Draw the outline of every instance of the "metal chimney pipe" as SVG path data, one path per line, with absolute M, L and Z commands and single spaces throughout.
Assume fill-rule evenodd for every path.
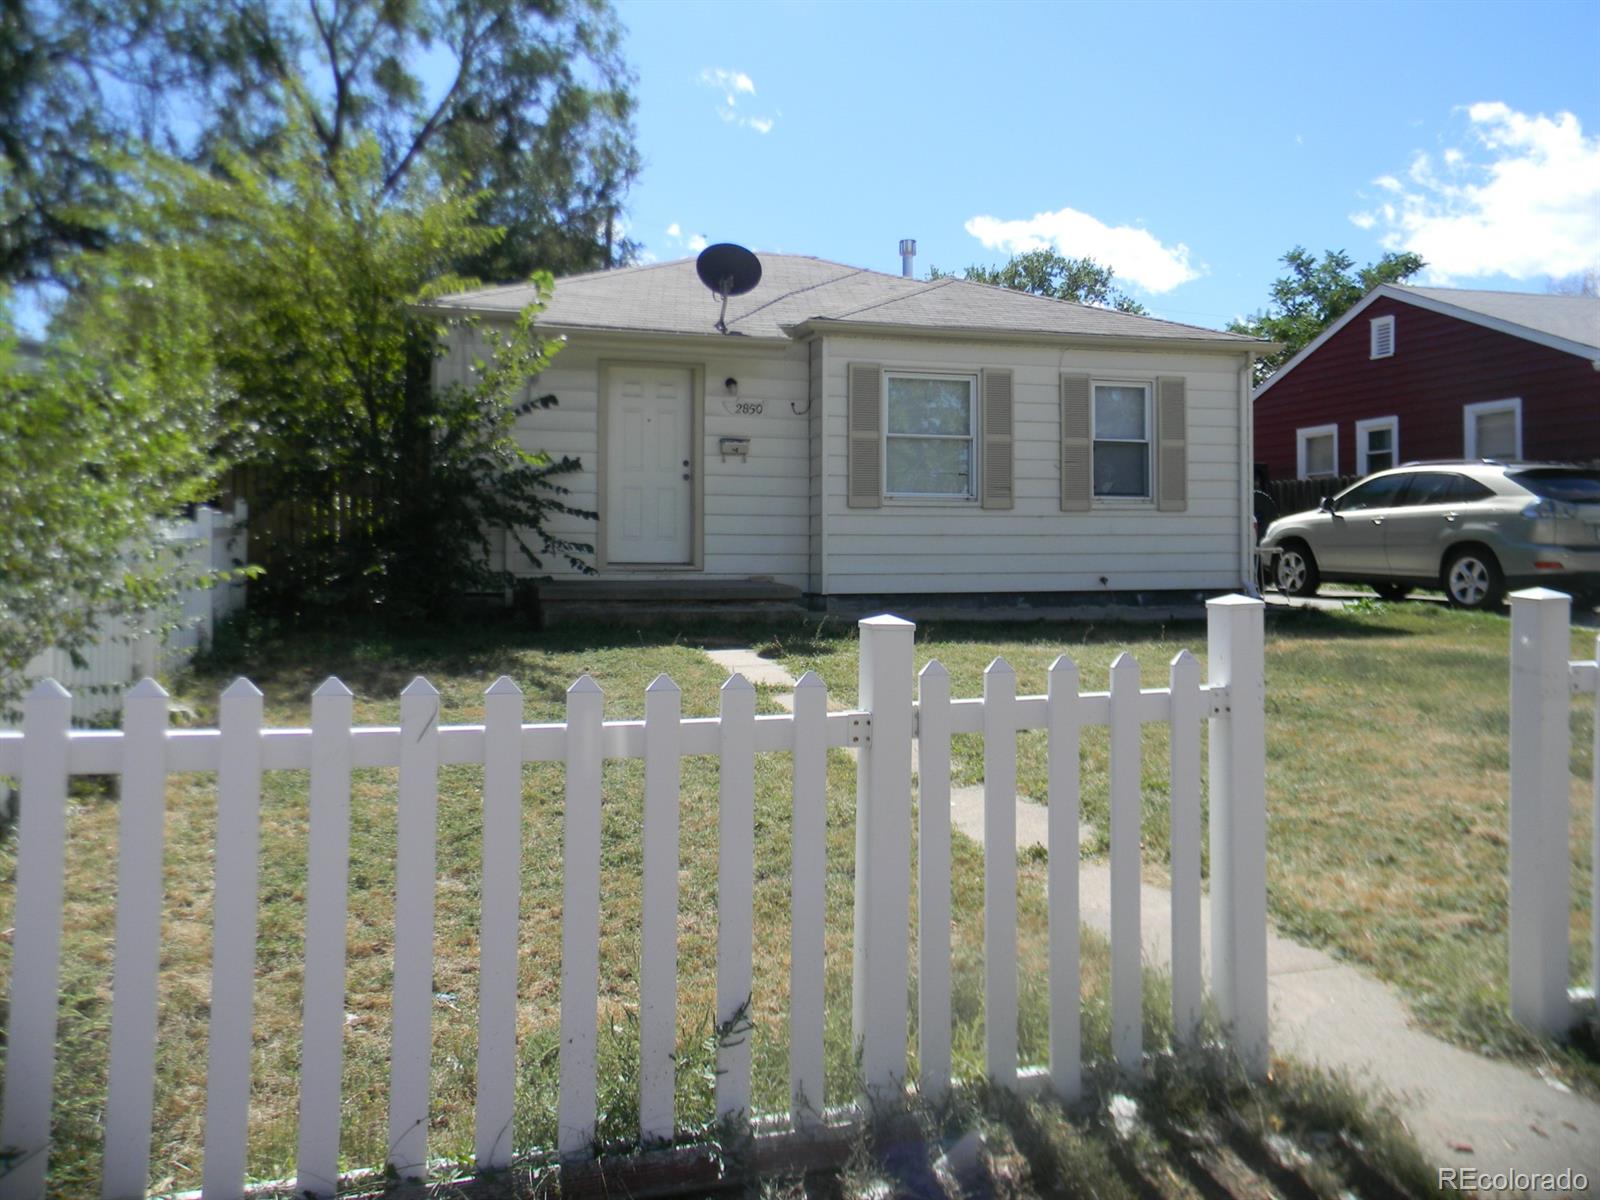
M 912 239 L 902 239 L 899 244 L 899 252 L 902 258 L 902 276 L 910 279 L 913 275 L 913 260 L 916 253 L 916 241 Z

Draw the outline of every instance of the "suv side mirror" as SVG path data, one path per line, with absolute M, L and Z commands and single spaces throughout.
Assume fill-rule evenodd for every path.
M 1334 504 L 1331 498 L 1327 496 L 1323 496 L 1319 501 L 1318 507 L 1318 511 L 1331 514 L 1335 512 Z

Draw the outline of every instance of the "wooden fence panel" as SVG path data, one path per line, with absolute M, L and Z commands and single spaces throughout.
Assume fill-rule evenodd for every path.
M 995 658 L 984 672 L 984 828 L 985 850 L 984 902 L 985 990 L 985 1063 L 988 1076 L 1002 1086 L 1014 1086 L 1017 1076 L 1018 963 L 1017 958 L 1016 761 L 1015 672 L 1003 658 Z
M 640 1003 L 640 1137 L 647 1144 L 671 1139 L 675 1130 L 675 1051 L 676 1047 L 679 826 L 681 691 L 674 681 L 662 673 L 646 689 L 642 889 Z

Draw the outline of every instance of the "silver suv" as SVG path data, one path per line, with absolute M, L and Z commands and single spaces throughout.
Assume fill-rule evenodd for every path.
M 1275 578 L 1280 591 L 1293 596 L 1313 596 L 1324 580 L 1368 583 L 1385 599 L 1400 599 L 1415 587 L 1441 587 L 1453 605 L 1472 610 L 1496 607 L 1507 588 L 1545 583 L 1588 599 L 1600 591 L 1600 469 L 1539 464 L 1462 461 L 1412 464 L 1374 474 L 1310 511 L 1282 517 L 1271 524 L 1262 540 L 1263 548 L 1275 552 Z

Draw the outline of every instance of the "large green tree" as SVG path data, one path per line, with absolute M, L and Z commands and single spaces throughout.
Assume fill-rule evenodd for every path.
M 23 688 L 22 672 L 32 657 L 53 646 L 74 653 L 92 643 L 112 620 L 125 619 L 127 630 L 158 629 L 173 617 L 171 605 L 181 587 L 204 580 L 202 573 L 189 576 L 168 551 L 155 521 L 212 494 L 221 465 L 214 448 L 228 439 L 223 424 L 230 397 L 215 357 L 209 314 L 213 299 L 172 259 L 149 261 L 136 273 L 124 274 L 116 263 L 101 262 L 102 285 L 87 289 L 61 318 L 42 356 L 20 357 L 10 328 L 0 327 L 0 533 L 0 712 L 12 706 Z
M 1289 272 L 1273 281 L 1270 307 L 1246 319 L 1230 322 L 1228 330 L 1282 343 L 1281 350 L 1256 362 L 1256 382 L 1261 383 L 1370 292 L 1380 284 L 1404 282 L 1427 266 L 1423 259 L 1414 253 L 1386 253 L 1376 262 L 1357 269 L 1352 258 L 1343 251 L 1325 251 L 1320 260 L 1298 245 L 1280 258 Z
M 1140 315 L 1147 313 L 1144 306 L 1114 286 L 1115 270 L 1088 257 L 1065 257 L 1052 247 L 1017 254 L 999 267 L 972 265 L 961 272 L 961 278 L 1049 297 Z M 933 266 L 929 271 L 932 279 L 947 277 L 952 274 Z
M 549 400 L 529 397 L 527 386 L 559 345 L 534 334 L 535 305 L 511 329 L 481 331 L 485 348 L 471 385 L 434 390 L 432 368 L 441 329 L 418 303 L 474 282 L 451 272 L 461 253 L 489 253 L 504 235 L 480 220 L 482 195 L 414 180 L 390 190 L 388 160 L 376 134 L 353 137 L 331 158 L 310 117 L 286 127 L 268 149 L 250 156 L 225 150 L 207 170 L 154 154 L 134 173 L 143 202 L 128 208 L 121 241 L 104 255 L 125 279 L 159 267 L 181 271 L 209 300 L 206 329 L 218 369 L 229 384 L 226 457 L 253 465 L 252 507 L 256 519 L 271 527 L 276 510 L 293 511 L 299 530 L 275 551 L 257 589 L 269 603 L 403 614 L 435 613 L 459 592 L 505 585 L 506 573 L 490 567 L 490 529 L 512 529 L 529 563 L 562 554 L 581 567 L 586 548 L 545 533 L 551 512 L 567 510 L 558 476 L 576 465 L 522 449 L 512 434 L 517 415 Z
M 487 192 L 482 217 L 507 231 L 495 244 L 461 252 L 451 267 L 486 278 L 521 279 L 540 267 L 559 273 L 609 265 L 634 249 L 613 235 L 621 202 L 640 165 L 632 143 L 631 76 L 620 54 L 620 27 L 605 0 L 0 0 L 0 283 L 59 282 L 77 250 L 101 248 L 119 233 L 120 180 L 107 153 L 146 143 L 204 165 L 229 146 L 257 152 L 283 136 L 295 112 L 303 110 L 325 166 L 364 136 L 378 146 L 380 192 L 387 197 L 420 180 Z

